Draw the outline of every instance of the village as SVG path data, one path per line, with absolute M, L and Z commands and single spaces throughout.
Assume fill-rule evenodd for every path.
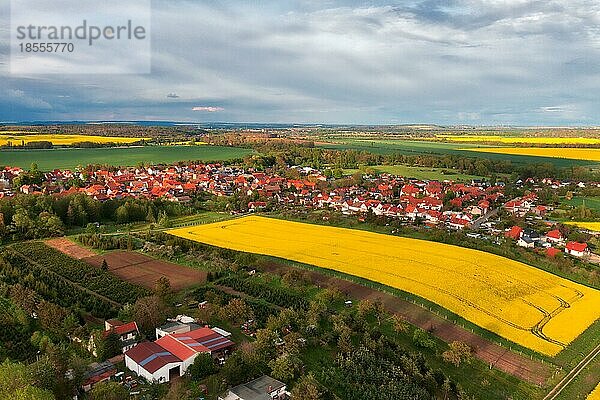
M 450 231 L 464 231 L 469 238 L 486 240 L 498 245 L 508 240 L 523 248 L 540 251 L 552 258 L 561 253 L 596 263 L 600 262 L 600 258 L 592 253 L 588 243 L 568 240 L 564 232 L 558 229 L 559 223 L 546 218 L 554 209 L 554 205 L 540 202 L 536 192 L 545 189 L 555 190 L 564 187 L 600 186 L 596 183 L 560 181 L 552 178 L 519 180 L 513 184 L 525 194 L 515 198 L 505 198 L 505 182 L 497 181 L 493 185 L 483 179 L 466 182 L 423 180 L 386 174 L 375 175 L 363 174 L 358 182 L 328 178 L 326 173 L 309 167 L 289 167 L 285 177 L 273 172 L 219 164 L 190 164 L 181 165 L 98 169 L 91 172 L 56 170 L 43 173 L 42 183 L 36 184 L 12 185 L 25 170 L 17 167 L 6 167 L 0 173 L 0 198 L 20 194 L 65 196 L 82 193 L 98 201 L 117 200 L 132 198 L 159 199 L 181 204 L 189 204 L 195 196 L 203 193 L 222 198 L 241 195 L 250 200 L 239 209 L 228 209 L 230 213 L 272 211 L 283 209 L 308 210 L 330 210 L 362 222 L 371 217 L 400 221 L 404 225 L 446 229 Z M 516 220 L 520 223 L 506 227 L 504 215 Z M 595 232 L 583 231 L 595 236 Z

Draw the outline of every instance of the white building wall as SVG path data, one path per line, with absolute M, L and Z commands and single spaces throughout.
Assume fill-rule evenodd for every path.
M 127 368 L 138 375 L 144 377 L 147 381 L 164 382 L 168 382 L 169 378 L 169 370 L 173 368 L 182 364 L 181 362 L 167 364 L 153 373 L 153 374 L 149 372 L 142 367 L 129 357 L 126 354 L 125 359 L 125 364 Z M 180 374 L 183 374 L 183 366 L 180 369 Z

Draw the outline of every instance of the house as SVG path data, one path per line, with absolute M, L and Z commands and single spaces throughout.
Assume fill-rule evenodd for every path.
M 119 338 L 122 350 L 122 354 L 136 345 L 138 341 L 139 334 L 139 330 L 136 322 L 123 323 L 123 322 L 114 319 L 105 321 L 105 330 L 103 333 L 104 337 L 106 337 L 111 333 L 115 333 Z
M 267 207 L 267 203 L 265 202 L 258 201 L 256 202 L 250 202 L 248 203 L 248 207 L 249 211 L 254 211 L 266 208 Z
M 553 243 L 560 243 L 563 241 L 563 237 L 561 232 L 557 229 L 550 231 L 546 233 L 546 241 Z
M 288 392 L 285 384 L 269 376 L 264 375 L 254 380 L 230 389 L 227 393 L 218 397 L 219 400 L 286 400 L 290 398 L 290 393 Z
M 133 347 L 125 353 L 125 365 L 130 370 L 152 382 L 168 382 L 172 379 L 184 375 L 188 368 L 194 361 L 197 355 L 201 353 L 208 353 L 214 358 L 222 359 L 232 348 L 235 344 L 229 339 L 223 336 L 213 329 L 206 327 L 202 327 L 187 332 L 164 335 L 154 342 L 143 342 Z
M 583 257 L 589 254 L 589 251 L 587 243 L 583 243 L 575 242 L 572 241 L 567 243 L 565 250 L 566 253 L 573 256 L 578 257 Z
M 523 229 L 518 226 L 513 226 L 505 233 L 505 237 L 511 238 L 512 239 L 517 240 L 521 237 L 523 233 Z
M 535 244 L 534 240 L 528 236 L 523 235 L 522 238 L 521 236 L 517 242 L 517 245 L 526 248 L 534 248 Z

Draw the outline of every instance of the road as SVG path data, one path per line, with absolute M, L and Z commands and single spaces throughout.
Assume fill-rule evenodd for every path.
M 471 226 L 471 229 L 476 230 L 478 230 L 482 224 L 486 222 L 491 218 L 497 215 L 499 208 L 496 208 L 491 210 L 479 218 L 474 221 Z
M 597 356 L 600 354 L 600 343 L 572 370 L 553 388 L 543 400 L 553 400 L 557 398 L 564 388 L 568 386 L 595 358 Z

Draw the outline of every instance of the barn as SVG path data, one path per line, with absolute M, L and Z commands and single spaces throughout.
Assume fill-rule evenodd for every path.
M 159 382 L 167 382 L 176 377 L 183 375 L 199 353 L 209 353 L 215 358 L 221 358 L 227 354 L 235 344 L 220 333 L 221 329 L 215 328 L 202 327 L 185 333 L 169 334 L 162 337 L 154 342 L 147 342 L 141 343 L 132 348 L 125 353 L 125 364 L 128 369 L 150 381 Z

